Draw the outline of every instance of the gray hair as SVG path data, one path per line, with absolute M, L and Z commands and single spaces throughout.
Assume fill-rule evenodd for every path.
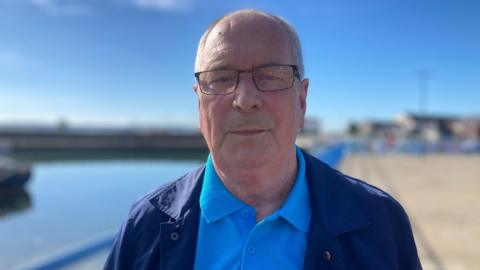
M 259 11 L 251 9 L 246 9 L 229 13 L 221 17 L 216 20 L 211 24 L 209 26 L 200 39 L 197 51 L 195 63 L 195 70 L 198 71 L 199 65 L 199 57 L 203 52 L 207 38 L 213 29 L 218 23 L 224 19 L 237 14 L 254 14 L 263 16 L 268 18 L 274 21 L 284 27 L 287 32 L 289 37 L 290 47 L 292 51 L 292 54 L 298 62 L 297 63 L 300 78 L 304 78 L 304 70 L 303 59 L 300 41 L 296 32 L 290 24 L 284 19 L 278 16 L 264 12 Z

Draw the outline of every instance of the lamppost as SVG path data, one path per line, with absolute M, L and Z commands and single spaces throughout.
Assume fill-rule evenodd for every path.
M 418 72 L 419 86 L 419 113 L 423 113 L 426 115 L 428 112 L 428 86 L 429 80 L 431 76 L 430 72 L 427 70 L 422 70 Z

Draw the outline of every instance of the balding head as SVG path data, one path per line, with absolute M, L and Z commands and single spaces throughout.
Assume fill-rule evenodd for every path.
M 200 40 L 197 52 L 195 64 L 195 70 L 196 72 L 204 70 L 201 59 L 206 54 L 217 53 L 211 51 L 212 47 L 211 46 L 207 46 L 209 42 L 222 42 L 217 37 L 224 35 L 226 30 L 234 30 L 233 27 L 243 23 L 247 31 L 259 30 L 259 24 L 264 26 L 263 30 L 270 31 L 282 31 L 281 35 L 285 37 L 282 41 L 289 49 L 289 57 L 292 62 L 287 64 L 293 64 L 298 66 L 298 69 L 301 79 L 304 75 L 304 68 L 300 42 L 295 31 L 288 22 L 278 16 L 254 10 L 240 10 L 226 15 L 218 19 L 210 25 L 202 36 Z

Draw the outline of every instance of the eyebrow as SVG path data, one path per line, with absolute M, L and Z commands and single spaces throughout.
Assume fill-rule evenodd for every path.
M 237 68 L 235 68 L 230 65 L 222 65 L 220 66 L 216 66 L 205 69 L 205 71 L 222 70 L 240 70 Z M 254 66 L 251 67 L 250 70 L 255 68 L 267 66 L 278 65 L 290 65 L 288 64 L 283 64 L 276 62 L 268 62 L 260 65 Z
M 205 70 L 220 70 L 227 69 L 236 70 L 235 68 L 229 65 L 224 65 L 220 66 L 216 66 L 210 67 L 207 69 Z
M 254 68 L 266 66 L 279 65 L 290 65 L 288 64 L 284 64 L 276 62 L 270 62 L 266 63 L 253 67 Z

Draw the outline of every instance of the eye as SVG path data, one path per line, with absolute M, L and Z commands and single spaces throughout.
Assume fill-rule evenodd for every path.
M 210 71 L 203 73 L 202 72 L 201 78 L 207 85 L 215 87 L 216 86 L 222 86 L 228 84 L 235 83 L 236 81 L 236 73 L 235 71 L 227 70 L 219 70 L 217 71 Z
M 261 74 L 257 74 L 256 78 L 260 80 L 264 80 L 273 81 L 282 80 L 282 78 L 273 74 L 267 74 L 263 73 Z
M 236 79 L 232 76 L 220 76 L 222 77 L 212 78 L 209 82 L 209 84 L 215 84 L 228 83 L 233 81 Z
M 258 83 L 263 84 L 269 84 L 267 85 L 283 83 L 286 80 L 284 76 L 281 75 L 284 75 L 277 72 L 260 72 L 255 74 L 255 79 Z

